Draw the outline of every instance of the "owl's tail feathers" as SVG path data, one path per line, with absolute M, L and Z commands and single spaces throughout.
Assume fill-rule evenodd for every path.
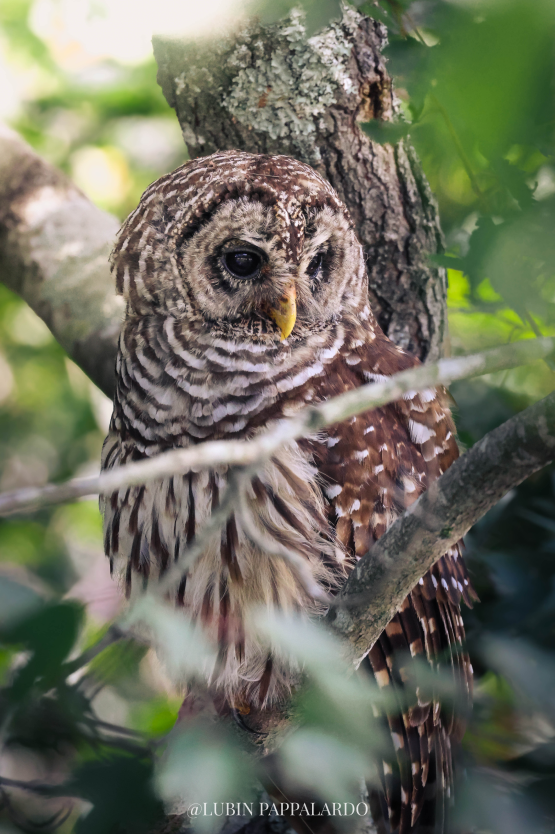
M 385 752 L 381 771 L 383 790 L 383 822 L 389 834 L 444 834 L 453 778 L 451 742 L 460 740 L 471 705 L 472 673 L 469 659 L 464 649 L 464 630 L 457 598 L 453 603 L 448 593 L 440 593 L 440 576 L 439 571 L 433 589 L 434 595 L 426 593 L 426 588 L 419 585 L 404 602 L 400 610 L 386 628 L 368 655 L 367 661 L 382 692 L 387 698 L 383 718 L 389 728 L 390 750 Z M 460 598 L 463 590 L 456 588 Z M 419 656 L 424 662 L 418 667 Z
M 370 807 L 377 834 L 446 834 L 448 827 L 447 816 L 449 800 L 449 788 L 445 785 L 444 772 L 444 753 L 439 745 L 439 749 L 431 753 L 428 778 L 422 793 L 422 799 L 417 820 L 413 823 L 408 821 L 399 808 L 392 807 L 391 800 L 384 783 L 382 791 L 373 790 L 369 793 Z

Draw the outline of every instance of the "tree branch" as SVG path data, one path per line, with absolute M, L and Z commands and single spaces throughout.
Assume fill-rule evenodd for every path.
M 540 339 L 525 340 L 469 356 L 448 358 L 402 372 L 383 382 L 373 382 L 320 404 L 302 409 L 294 418 L 280 421 L 270 430 L 248 440 L 226 441 L 210 441 L 186 448 L 173 450 L 154 457 L 109 470 L 93 478 L 74 479 L 63 484 L 26 488 L 0 495 L 0 516 L 35 509 L 46 504 L 61 503 L 94 494 L 108 495 L 122 488 L 194 470 L 204 470 L 219 466 L 260 466 L 285 444 L 358 414 L 394 401 L 410 391 L 450 384 L 454 381 L 519 366 L 548 356 L 555 349 L 555 337 L 545 337 Z
M 436 207 L 413 151 L 404 142 L 395 147 L 374 145 L 358 128 L 358 121 L 392 118 L 394 106 L 391 85 L 380 50 L 384 42 L 384 28 L 350 9 L 341 22 L 307 43 L 298 21 L 262 28 L 253 24 L 238 36 L 207 50 L 167 41 L 156 43 L 160 80 L 169 102 L 175 107 L 192 156 L 234 146 L 255 152 L 289 153 L 312 164 L 332 183 L 348 206 L 367 255 L 372 306 L 388 336 L 421 358 L 439 356 L 446 323 L 444 270 L 431 266 L 426 255 L 442 247 Z M 15 135 L 0 131 L 0 279 L 29 303 L 76 362 L 110 397 L 113 393 L 116 344 L 123 310 L 108 270 L 107 256 L 118 225 L 116 220 L 93 206 L 65 177 L 43 161 Z M 448 471 L 388 532 L 356 568 L 327 620 L 350 643 L 353 662 L 358 663 L 421 575 L 506 491 L 555 457 L 555 394 L 488 435 Z M 539 339 L 473 357 L 443 361 L 364 388 L 305 411 L 249 442 L 206 443 L 67 484 L 0 496 L 1 515 L 98 492 L 108 493 L 127 485 L 212 465 L 258 466 L 282 444 L 347 417 L 394 400 L 411 390 L 519 365 L 545 356 L 553 349 L 553 340 Z M 260 715 L 259 731 L 273 731 L 287 712 Z M 79 662 L 97 652 L 95 646 Z
M 43 160 L 11 130 L 0 125 L 0 281 L 20 295 L 45 322 L 59 342 L 95 383 L 111 398 L 114 392 L 116 347 L 123 314 L 123 301 L 116 295 L 107 260 L 118 228 L 117 219 L 95 207 L 66 176 Z
M 108 629 L 104 635 L 96 642 L 75 659 L 67 662 L 65 666 L 66 675 L 70 675 L 88 664 L 107 648 L 125 637 L 125 633 L 118 625 L 114 623 Z

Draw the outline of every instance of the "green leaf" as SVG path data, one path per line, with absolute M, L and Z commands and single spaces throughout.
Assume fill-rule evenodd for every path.
M 273 652 L 286 657 L 301 668 L 311 681 L 298 695 L 298 706 L 305 720 L 313 726 L 328 729 L 333 726 L 337 733 L 363 749 L 378 746 L 381 741 L 380 732 L 376 727 L 373 710 L 375 706 L 384 707 L 384 697 L 370 680 L 354 670 L 345 661 L 341 644 L 320 624 L 283 613 L 260 611 L 256 618 L 256 626 L 262 638 Z
M 153 645 L 157 646 L 160 655 L 171 673 L 172 679 L 188 680 L 197 676 L 204 678 L 216 662 L 217 654 L 216 648 L 208 640 L 205 634 L 190 620 L 185 611 L 176 609 L 158 599 L 151 593 L 139 600 L 130 610 L 125 621 L 125 628 L 137 629 L 140 634 L 146 629 Z
M 75 834 L 109 834 L 117 832 L 123 834 L 138 834 L 149 831 L 154 823 L 163 817 L 164 810 L 162 804 L 154 792 L 153 779 L 153 762 L 147 758 L 119 756 L 104 762 L 100 761 L 90 762 L 80 766 L 72 777 L 69 785 L 74 794 L 92 803 L 92 810 L 80 818 L 75 828 Z
M 145 645 L 133 640 L 121 640 L 103 649 L 101 653 L 97 655 L 89 665 L 88 670 L 97 680 L 107 684 L 115 684 L 123 679 L 128 678 L 136 672 L 148 649 Z
M 18 621 L 26 618 L 38 608 L 44 605 L 44 599 L 35 591 L 27 585 L 24 585 L 5 576 L 0 576 L 0 641 L 5 633 L 9 633 L 10 627 L 14 627 Z
M 206 805 L 209 809 L 227 802 L 248 801 L 252 794 L 255 783 L 251 760 L 223 726 L 202 722 L 196 725 L 182 728 L 177 727 L 158 770 L 157 781 L 158 790 L 164 800 L 185 811 L 192 804 Z M 221 814 L 202 814 L 194 818 L 195 829 L 204 832 L 217 831 L 222 825 L 223 809 Z
M 28 663 L 17 672 L 9 691 L 9 697 L 15 702 L 25 695 L 33 684 L 40 678 L 42 687 L 47 688 L 54 684 L 62 673 L 62 665 L 73 647 L 77 638 L 83 617 L 82 607 L 72 602 L 63 602 L 58 604 L 46 603 L 41 609 L 0 632 L 0 639 L 5 643 L 23 646 L 32 653 Z
M 361 779 L 372 781 L 376 778 L 376 772 L 371 755 L 364 755 L 360 750 L 321 730 L 302 729 L 287 738 L 279 750 L 278 755 L 282 771 L 297 789 L 306 790 L 317 795 L 325 802 L 357 802 L 360 797 L 360 787 Z
M 402 139 L 406 137 L 413 128 L 413 125 L 405 123 L 399 122 L 372 121 L 372 122 L 361 123 L 360 126 L 365 133 L 374 141 L 380 144 L 396 144 Z
M 476 227 L 469 240 L 469 250 L 466 256 L 462 260 L 461 267 L 464 273 L 468 276 L 472 290 L 475 291 L 478 286 L 486 276 L 485 270 L 485 264 L 486 258 L 495 241 L 499 228 L 490 217 L 480 217 L 477 222 Z
M 395 81 L 397 89 L 402 88 L 408 90 L 412 107 L 418 115 L 422 112 L 426 96 L 434 79 L 432 66 L 433 52 L 438 47 L 429 47 L 414 38 L 398 36 L 393 36 L 383 53 L 388 58 L 388 69 Z

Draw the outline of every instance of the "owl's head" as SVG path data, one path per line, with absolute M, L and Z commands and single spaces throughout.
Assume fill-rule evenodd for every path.
M 296 341 L 325 328 L 341 317 L 357 314 L 366 299 L 366 275 L 362 252 L 346 208 L 330 185 L 309 166 L 286 156 L 255 155 L 231 150 L 191 161 L 152 185 L 144 192 L 140 203 L 122 227 L 112 258 L 119 292 L 124 294 L 130 316 L 159 314 L 186 317 L 190 327 L 195 325 L 241 338 Z

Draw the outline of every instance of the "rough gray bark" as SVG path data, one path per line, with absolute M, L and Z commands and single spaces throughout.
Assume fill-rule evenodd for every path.
M 115 378 L 115 354 L 123 311 L 121 300 L 115 296 L 114 283 L 110 274 L 108 258 L 119 225 L 117 219 L 94 206 L 64 174 L 49 165 L 12 131 L 0 128 L 0 281 L 20 295 L 45 322 L 69 355 L 109 397 L 113 394 Z
M 442 247 L 437 208 L 413 150 L 404 142 L 395 147 L 372 143 L 358 124 L 373 119 L 391 120 L 396 106 L 382 51 L 385 41 L 385 27 L 347 7 L 341 22 L 333 23 L 323 33 L 306 40 L 301 13 L 293 11 L 287 20 L 264 28 L 254 23 L 218 43 L 194 44 L 176 39 L 154 38 L 154 50 L 159 69 L 158 78 L 168 102 L 176 111 L 190 155 L 196 157 L 224 149 L 237 148 L 258 153 L 284 153 L 309 163 L 328 179 L 346 203 L 366 251 L 372 304 L 383 329 L 394 341 L 422 359 L 440 357 L 446 328 L 445 271 L 429 264 L 427 256 Z

